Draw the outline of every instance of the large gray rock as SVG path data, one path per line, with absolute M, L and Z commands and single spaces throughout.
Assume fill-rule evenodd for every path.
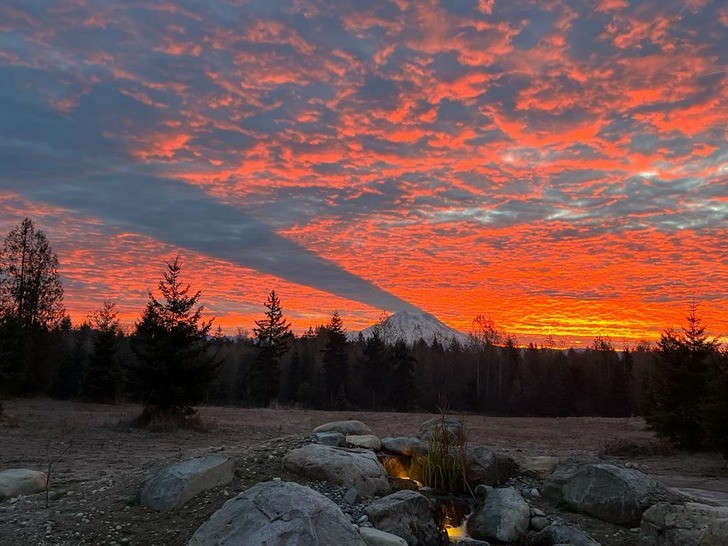
M 381 439 L 381 443 L 382 449 L 391 453 L 412 457 L 425 455 L 428 450 L 428 444 L 419 438 L 411 437 L 388 437 Z
M 512 458 L 502 454 L 498 454 L 482 446 L 469 446 L 467 450 L 467 479 L 471 486 L 481 485 L 479 484 L 494 486 L 502 485 L 517 472 L 518 466 Z
M 568 459 L 560 464 L 546 481 L 542 493 L 546 499 L 564 508 L 588 514 L 604 521 L 621 525 L 638 525 L 645 510 L 659 502 L 679 502 L 680 498 L 654 479 L 638 470 L 623 468 L 601 462 L 578 459 Z
M 427 443 L 435 431 L 441 436 L 444 430 L 451 441 L 455 441 L 462 432 L 462 423 L 460 418 L 449 416 L 445 416 L 444 420 L 440 415 L 424 422 L 420 427 L 418 437 Z
M 231 546 L 254 545 L 298 546 L 340 545 L 366 546 L 356 529 L 335 503 L 312 489 L 295 483 L 272 481 L 258 484 L 228 501 L 203 524 L 199 527 L 190 540 L 187 546 Z
M 346 436 L 338 432 L 331 431 L 327 432 L 321 432 L 312 434 L 311 437 L 312 441 L 319 444 L 344 447 L 346 444 Z
M 535 535 L 530 546 L 552 546 L 560 544 L 567 544 L 571 546 L 600 546 L 600 543 L 596 541 L 580 530 L 573 527 L 562 525 L 549 525 Z
M 352 447 L 357 447 L 377 451 L 381 450 L 381 441 L 374 435 L 369 434 L 367 435 L 350 435 L 346 436 L 346 444 Z
M 531 477 L 541 480 L 545 479 L 553 473 L 559 463 L 559 458 L 551 456 L 534 456 L 526 459 L 520 466 L 520 472 L 525 475 Z
M 336 421 L 323 424 L 313 429 L 312 433 L 329 432 L 338 432 L 346 436 L 351 435 L 365 435 L 372 434 L 373 432 L 370 427 L 358 420 L 349 420 L 345 421 Z
M 0 501 L 17 496 L 37 493 L 45 490 L 47 478 L 44 472 L 26 469 L 9 469 L 0 472 Z
M 360 528 L 361 539 L 369 546 L 408 546 L 406 541 L 402 538 L 390 533 L 371 527 L 364 527 Z
M 372 451 L 363 449 L 348 449 L 316 444 L 310 444 L 292 450 L 284 457 L 283 462 L 285 468 L 305 478 L 317 480 L 324 480 L 354 488 L 364 497 L 387 493 L 390 489 L 385 469 Z
M 688 503 L 681 505 L 659 503 L 645 511 L 641 522 L 639 546 L 716 546 L 728 544 L 728 507 L 716 507 L 695 503 Z
M 180 507 L 194 496 L 202 492 L 230 482 L 234 476 L 234 460 L 222 455 L 211 456 L 194 458 L 165 467 L 155 472 L 146 479 L 141 494 L 141 500 L 143 504 L 156 510 L 164 512 Z
M 530 507 L 517 490 L 509 487 L 490 491 L 483 502 L 468 520 L 467 525 L 468 534 L 473 538 L 497 542 L 515 542 L 527 534 L 530 522 Z
M 371 503 L 364 511 L 371 522 L 376 528 L 401 537 L 410 545 L 435 546 L 440 545 L 440 537 L 433 511 L 433 503 L 423 495 L 415 491 L 403 490 L 384 497 Z

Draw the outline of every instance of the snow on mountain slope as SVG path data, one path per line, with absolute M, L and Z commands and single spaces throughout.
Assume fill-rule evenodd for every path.
M 382 338 L 388 343 L 393 344 L 399 339 L 403 339 L 408 345 L 412 345 L 420 339 L 424 339 L 429 345 L 436 339 L 447 348 L 455 338 L 460 344 L 466 344 L 469 340 L 468 336 L 444 324 L 433 315 L 426 313 L 417 313 L 401 311 L 390 316 L 382 323 L 368 327 L 361 332 L 364 338 L 371 337 L 375 328 L 379 327 Z

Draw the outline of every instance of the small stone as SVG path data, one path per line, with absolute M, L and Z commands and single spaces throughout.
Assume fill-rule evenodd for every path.
M 359 494 L 356 488 L 349 488 L 346 492 L 343 497 L 343 500 L 347 502 L 349 504 L 355 504 L 359 498 Z
M 493 487 L 491 486 L 481 484 L 475 487 L 474 493 L 477 498 L 482 498 L 486 496 L 489 492 L 493 490 Z
M 632 528 L 631 527 L 630 532 L 634 533 L 638 533 L 640 532 L 640 528 L 638 527 L 634 528 Z
M 543 517 L 546 515 L 543 511 L 536 507 L 531 507 L 530 511 L 532 517 L 536 516 L 540 516 Z
M 540 495 L 540 493 L 538 489 L 537 488 L 533 488 L 531 489 L 530 489 L 529 493 L 531 497 L 539 497 Z
M 530 527 L 536 531 L 540 531 L 549 525 L 549 521 L 546 517 L 540 516 L 536 516 L 530 519 Z
M 363 515 L 358 519 L 357 523 L 361 525 L 363 523 L 368 521 L 369 519 L 367 515 Z

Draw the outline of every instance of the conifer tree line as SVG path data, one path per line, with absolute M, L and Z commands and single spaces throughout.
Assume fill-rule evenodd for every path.
M 110 404 L 124 400 L 143 402 L 145 410 L 142 419 L 152 419 L 155 412 L 186 416 L 199 403 L 247 406 L 287 405 L 306 408 L 408 411 L 433 411 L 444 396 L 454 411 L 521 416 L 644 416 L 657 433 L 686 448 L 716 448 L 728 455 L 728 350 L 710 338 L 694 304 L 690 306 L 684 329 L 666 329 L 654 347 L 646 343 L 618 352 L 608 338 L 597 337 L 589 349 L 565 350 L 533 345 L 520 347 L 515 337 L 500 332 L 491 319 L 476 316 L 468 344 L 417 341 L 412 347 L 400 339 L 389 339 L 385 328 L 376 328 L 369 338 L 349 336 L 344 317 L 334 310 L 329 321 L 297 336 L 291 330 L 280 295 L 274 289 L 263 304 L 251 336 L 224 337 L 205 316 L 201 292 L 184 281 L 184 262 L 179 255 L 165 264 L 156 290 L 150 291 L 139 318 L 128 333 L 120 327 L 115 302 L 108 299 L 80 325 L 73 325 L 65 312 L 58 260 L 44 234 L 27 218 L 6 236 L 0 255 L 0 397 L 44 395 Z

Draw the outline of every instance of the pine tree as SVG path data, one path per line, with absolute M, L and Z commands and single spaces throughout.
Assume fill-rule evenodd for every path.
M 130 370 L 135 390 L 145 405 L 145 410 L 140 420 L 142 424 L 158 415 L 175 419 L 179 423 L 184 423 L 184 417 L 195 413 L 191 407 L 203 400 L 220 364 L 209 352 L 211 342 L 208 337 L 213 321 L 202 321 L 203 306 L 198 304 L 202 292 L 191 292 L 189 284 L 185 285 L 179 280 L 182 268 L 179 255 L 171 262 L 167 262 L 162 278 L 157 285 L 163 298 L 160 302 L 150 290 L 145 309 L 132 337 L 132 348 L 137 360 Z
M 279 389 L 280 373 L 280 359 L 288 351 L 291 338 L 290 324 L 284 319 L 280 302 L 275 290 L 271 290 L 265 305 L 266 309 L 265 318 L 256 322 L 255 334 L 257 352 L 250 376 L 250 391 L 251 399 L 258 405 L 267 406 L 271 400 L 277 398 Z
M 655 375 L 653 379 L 651 405 L 647 418 L 648 424 L 661 436 L 669 438 L 681 447 L 688 449 L 698 449 L 703 445 L 704 433 L 701 403 L 707 390 L 707 359 L 716 351 L 717 343 L 708 339 L 705 326 L 697 315 L 697 306 L 692 303 L 687 319 L 688 325 L 679 332 L 669 329 L 663 332 L 657 347 Z
M 105 299 L 101 308 L 94 313 L 91 318 L 91 323 L 95 330 L 90 357 L 85 368 L 81 383 L 81 398 L 86 401 L 102 403 L 116 403 L 121 399 L 124 383 L 124 376 L 119 351 L 119 339 L 121 335 L 121 331 L 115 303 L 109 299 Z
M 65 315 L 63 304 L 64 293 L 58 271 L 59 263 L 44 233 L 36 228 L 31 219 L 26 218 L 7 235 L 0 256 L 0 317 L 17 319 L 22 328 L 27 329 L 41 328 L 46 330 L 59 326 Z
M 0 393 L 23 395 L 47 391 L 52 383 L 58 364 L 59 336 L 50 335 L 51 330 L 58 330 L 65 319 L 65 310 L 63 306 L 63 289 L 58 271 L 59 263 L 44 233 L 36 228 L 31 219 L 25 218 L 21 223 L 9 232 L 0 251 Z
M 364 374 L 363 378 L 363 382 L 369 392 L 369 401 L 372 409 L 379 409 L 384 401 L 388 400 L 389 372 L 387 357 L 387 347 L 381 336 L 379 328 L 374 327 L 372 336 L 367 339 L 363 342 L 363 354 L 364 358 L 363 365 Z
M 390 393 L 390 400 L 394 407 L 399 411 L 406 411 L 412 408 L 416 398 L 415 387 L 415 370 L 416 360 L 410 353 L 405 341 L 400 338 L 389 351 L 389 366 L 391 371 L 392 383 Z
M 348 373 L 347 339 L 342 320 L 337 310 L 333 312 L 332 318 L 326 329 L 326 344 L 323 353 L 323 366 L 325 378 L 326 397 L 331 408 L 336 400 L 342 402 L 346 400 L 345 390 Z
M 707 392 L 701 408 L 702 420 L 708 447 L 719 450 L 728 464 L 728 346 L 715 351 L 708 359 L 707 382 Z

